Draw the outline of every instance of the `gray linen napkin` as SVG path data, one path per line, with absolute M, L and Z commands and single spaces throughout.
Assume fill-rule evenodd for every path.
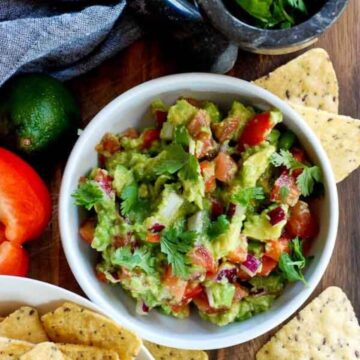
M 126 0 L 112 1 L 97 1 L 65 0 L 61 1 L 43 0 L 0 0 L 0 86 L 9 78 L 16 73 L 33 72 L 46 72 L 60 79 L 65 80 L 83 73 L 98 65 L 106 59 L 112 56 L 135 40 L 141 35 L 142 31 L 131 16 L 125 11 Z

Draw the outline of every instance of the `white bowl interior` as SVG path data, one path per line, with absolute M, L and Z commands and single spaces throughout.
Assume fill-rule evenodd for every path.
M 107 314 L 97 306 L 86 299 L 76 294 L 56 286 L 35 280 L 17 277 L 7 276 L 0 276 L 0 316 L 6 316 L 13 311 L 24 305 L 35 307 L 39 311 L 40 315 L 53 310 L 65 302 L 72 302 L 99 313 Z M 147 350 L 143 346 L 140 352 L 135 360 L 153 360 L 153 358 Z
M 253 339 L 281 323 L 300 307 L 318 283 L 329 261 L 335 241 L 338 217 L 338 208 L 336 186 L 327 157 L 314 135 L 302 119 L 286 104 L 268 92 L 244 81 L 224 76 L 203 74 L 182 74 L 154 80 L 134 88 L 114 100 L 97 115 L 81 135 L 70 156 L 64 176 L 60 197 L 60 224 L 62 240 L 68 261 L 80 285 L 88 296 L 120 322 L 139 333 L 143 338 L 160 344 L 174 346 L 181 348 L 195 348 L 210 349 L 229 346 Z M 148 109 L 152 100 L 159 97 L 169 104 L 173 103 L 180 96 L 211 100 L 228 109 L 234 99 L 264 109 L 277 106 L 283 113 L 286 126 L 295 132 L 311 159 L 322 167 L 324 173 L 325 196 L 320 205 L 319 217 L 320 223 L 320 232 L 312 248 L 312 253 L 315 257 L 305 272 L 305 276 L 308 281 L 308 287 L 300 283 L 288 285 L 283 293 L 276 301 L 270 311 L 263 313 L 243 322 L 234 323 L 224 327 L 218 327 L 200 319 L 195 310 L 189 319 L 179 320 L 153 311 L 147 316 L 136 315 L 134 300 L 124 293 L 119 286 L 112 286 L 101 283 L 95 278 L 94 269 L 96 253 L 78 237 L 78 231 L 81 215 L 77 207 L 73 205 L 71 194 L 77 187 L 79 177 L 86 173 L 97 164 L 97 157 L 94 148 L 105 132 L 120 132 L 129 127 L 141 128 L 152 122 Z

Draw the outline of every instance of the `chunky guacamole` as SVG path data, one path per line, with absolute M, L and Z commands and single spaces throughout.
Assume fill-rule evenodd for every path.
M 268 309 L 288 281 L 305 281 L 303 270 L 309 260 L 304 249 L 308 249 L 312 239 L 317 235 L 318 225 L 312 210 L 312 201 L 322 192 L 320 167 L 311 164 L 295 135 L 282 124 L 282 113 L 275 108 L 264 112 L 237 101 L 227 110 L 212 102 L 181 97 L 168 108 L 160 99 L 150 105 L 155 125 L 141 131 L 131 128 L 120 134 L 106 133 L 96 148 L 99 155 L 99 164 L 80 180 L 78 188 L 73 194 L 76 204 L 86 209 L 86 216 L 80 228 L 80 236 L 100 254 L 96 270 L 99 280 L 119 284 L 136 300 L 138 313 L 145 314 L 155 307 L 167 314 L 180 318 L 188 317 L 192 307 L 197 309 L 201 317 L 219 325 L 243 320 Z

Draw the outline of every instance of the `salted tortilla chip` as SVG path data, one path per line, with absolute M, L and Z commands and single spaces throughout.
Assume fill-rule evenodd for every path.
M 58 348 L 69 358 L 67 359 L 76 360 L 119 360 L 119 356 L 115 351 L 104 349 L 99 348 L 91 346 L 78 345 L 68 344 L 57 344 Z
M 347 116 L 338 115 L 290 103 L 290 104 L 304 119 L 308 123 L 319 139 L 329 158 L 335 175 L 336 181 L 339 182 L 360 166 L 360 121 Z
M 307 106 L 335 113 L 338 113 L 339 101 L 339 91 L 337 78 L 328 54 L 324 49 L 316 48 L 308 51 L 265 76 L 253 81 L 258 85 L 264 88 L 283 99 L 293 102 L 293 103 Z
M 4 317 L 0 317 L 0 321 L 1 323 L 4 319 Z
M 360 328 L 351 304 L 346 295 L 340 288 L 334 287 L 329 287 L 308 305 L 294 318 L 273 336 L 269 342 L 262 347 L 256 356 L 256 360 L 300 360 L 311 359 L 315 360 L 330 359 L 355 360 L 360 358 Z
M 26 341 L 34 343 L 38 343 L 48 341 L 48 338 L 41 323 L 37 310 L 31 307 L 23 306 L 11 314 L 3 320 L 0 324 L 0 336 Z
M 162 346 L 148 342 L 144 342 L 145 345 L 150 352 L 156 360 L 208 360 L 208 356 L 206 352 L 198 350 L 186 350 L 178 349 Z
M 22 355 L 19 359 L 22 360 L 65 360 L 65 358 L 63 354 L 54 343 L 48 342 L 45 342 L 38 344 L 35 346 L 29 351 Z
M 13 360 L 17 359 L 23 354 L 29 351 L 33 348 L 34 345 L 30 343 L 24 341 L 11 339 L 3 337 L 0 337 L 0 359 L 3 360 Z
M 92 345 L 101 348 L 113 350 L 117 352 L 121 360 L 126 360 L 135 358 L 139 351 L 141 344 L 141 340 L 133 333 L 121 327 L 109 319 L 103 316 L 74 304 L 70 303 L 66 303 L 53 312 L 45 314 L 41 319 L 48 335 L 52 341 L 56 342 L 77 344 L 84 345 Z

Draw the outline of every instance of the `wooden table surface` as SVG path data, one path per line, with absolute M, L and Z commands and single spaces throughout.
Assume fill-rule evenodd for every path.
M 154 37 L 142 39 L 89 73 L 68 82 L 80 101 L 84 126 L 110 101 L 125 91 L 147 80 L 182 71 L 179 65 L 164 43 L 160 43 Z M 357 170 L 338 186 L 340 205 L 340 220 L 337 241 L 332 259 L 323 278 L 312 297 L 318 295 L 322 290 L 331 285 L 340 286 L 347 294 L 353 305 L 359 318 L 360 312 L 360 288 L 359 283 L 360 275 L 360 170 Z M 346 12 L 332 28 L 321 37 L 316 46 L 325 48 L 329 53 L 337 73 L 340 86 L 340 113 L 360 119 L 360 0 L 351 0 Z M 55 284 L 82 294 L 68 266 L 61 247 L 58 223 L 58 194 L 62 175 L 68 154 L 63 148 L 60 156 L 55 156 L 56 160 L 46 166 L 41 172 L 48 182 L 53 198 L 53 220 L 40 240 L 29 244 L 31 256 L 31 277 Z M 294 54 L 273 57 L 240 52 L 237 63 L 229 75 L 251 81 L 298 55 Z M 209 352 L 211 359 L 248 360 L 255 359 L 255 353 L 267 340 L 271 334 L 269 333 L 250 342 L 230 348 Z

